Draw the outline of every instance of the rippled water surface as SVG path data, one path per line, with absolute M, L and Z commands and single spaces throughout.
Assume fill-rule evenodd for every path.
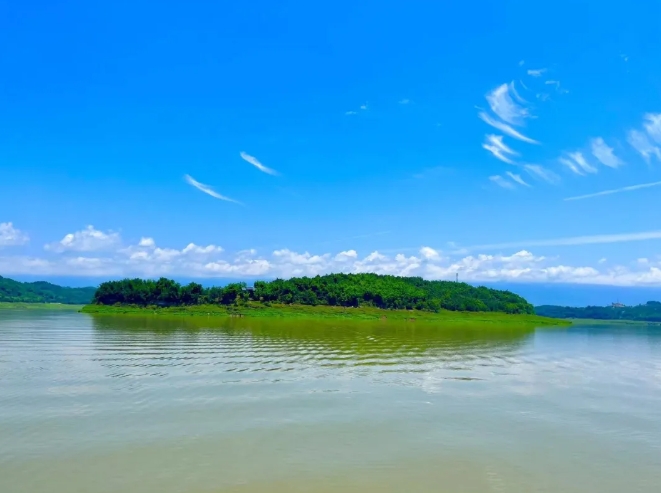
M 322 322 L 90 317 L 76 312 L 0 311 L 0 493 L 27 492 L 183 492 L 545 492 L 661 492 L 661 328 L 641 325 L 583 325 L 565 329 L 522 329 L 430 326 L 417 323 Z

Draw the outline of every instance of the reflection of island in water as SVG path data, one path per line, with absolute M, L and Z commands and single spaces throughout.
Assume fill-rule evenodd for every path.
M 161 319 L 154 317 L 105 317 L 91 317 L 95 332 L 94 336 L 100 350 L 112 345 L 114 349 L 127 351 L 146 348 L 150 351 L 198 354 L 212 352 L 217 356 L 243 354 L 255 363 L 282 359 L 326 365 L 390 365 L 399 363 L 412 364 L 430 361 L 488 357 L 503 357 L 520 350 L 535 331 L 535 327 L 472 326 L 468 324 L 441 326 L 416 322 L 375 322 L 239 319 L 207 320 L 194 317 L 177 319 Z

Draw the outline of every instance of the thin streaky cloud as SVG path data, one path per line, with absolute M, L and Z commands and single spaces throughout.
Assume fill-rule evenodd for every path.
M 507 154 L 512 155 L 518 155 L 518 153 L 510 148 L 502 142 L 504 136 L 499 136 L 491 134 L 487 134 L 486 137 L 486 142 L 481 146 L 486 150 L 490 152 L 493 156 L 500 160 L 509 164 L 514 164 L 514 161 L 507 157 Z
M 512 172 L 508 171 L 505 173 L 514 181 L 519 184 L 523 186 L 530 187 L 530 185 L 526 182 L 525 182 L 521 176 Z
M 661 230 L 650 231 L 634 233 L 584 236 L 539 240 L 520 241 L 516 242 L 484 245 L 477 245 L 463 248 L 463 250 L 492 250 L 497 249 L 534 247 L 555 246 L 574 246 L 596 244 L 607 244 L 661 239 Z
M 559 161 L 573 172 L 576 174 L 581 175 L 585 175 L 585 173 L 578 167 L 576 163 L 569 159 L 565 158 L 559 158 Z
M 513 189 L 514 185 L 499 175 L 489 176 L 489 180 L 499 186 L 506 189 Z
M 400 99 L 399 104 L 405 105 L 410 103 L 410 100 L 406 98 L 405 98 L 401 100 Z
M 527 74 L 533 77 L 539 77 L 547 71 L 547 69 L 546 68 L 542 68 L 540 69 L 531 69 L 527 70 Z
M 596 173 L 597 169 L 593 166 L 589 164 L 581 152 L 571 152 L 573 153 L 568 153 L 569 157 L 580 166 L 583 171 L 590 173 Z
M 661 160 L 661 149 L 651 143 L 645 133 L 637 130 L 631 130 L 628 134 L 627 139 L 628 143 L 649 163 L 653 155 L 659 160 Z
M 591 149 L 592 155 L 604 165 L 612 168 L 616 168 L 624 164 L 613 152 L 613 148 L 609 147 L 601 137 L 598 137 L 591 140 Z
M 643 126 L 650 137 L 658 143 L 661 143 L 661 114 L 648 113 L 644 117 L 645 122 Z
M 244 152 L 241 152 L 240 155 L 242 159 L 256 167 L 259 170 L 265 173 L 272 175 L 277 176 L 279 173 L 273 169 L 269 168 L 264 165 L 256 158 Z
M 490 116 L 485 112 L 483 111 L 478 114 L 479 118 L 489 125 L 516 139 L 532 144 L 540 144 L 539 142 L 524 135 L 519 132 L 508 124 L 498 121 Z
M 211 186 L 203 184 L 199 182 L 189 175 L 184 175 L 184 180 L 190 185 L 196 188 L 202 192 L 220 200 L 231 202 L 241 205 L 244 205 L 240 202 L 220 194 L 215 191 Z
M 657 181 L 659 182 L 654 182 L 624 187 L 617 189 L 607 190 L 595 193 L 572 197 L 565 198 L 564 201 L 572 201 L 598 197 L 602 196 L 643 189 L 654 187 L 661 186 L 661 181 Z
M 490 92 L 485 97 L 492 111 L 502 120 L 513 125 L 522 125 L 525 119 L 531 117 L 528 109 L 515 102 L 510 94 L 511 91 L 518 100 L 517 95 L 512 83 L 510 84 L 502 84 Z
M 351 111 L 347 111 L 346 110 L 345 115 L 356 115 L 357 113 L 356 111 L 350 110 Z
M 543 180 L 549 183 L 554 184 L 559 182 L 560 178 L 557 174 L 552 171 L 547 169 L 540 165 L 531 164 L 527 164 L 523 166 L 523 167 L 529 175 Z

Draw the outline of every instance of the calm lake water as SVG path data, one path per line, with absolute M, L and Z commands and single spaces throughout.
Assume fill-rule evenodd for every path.
M 91 316 L 78 313 L 0 310 L 0 493 L 205 492 L 575 492 L 588 493 L 657 492 L 661 490 L 661 328 L 641 325 L 583 325 L 565 329 L 522 329 L 428 326 L 417 323 L 370 323 L 185 319 L 177 321 Z

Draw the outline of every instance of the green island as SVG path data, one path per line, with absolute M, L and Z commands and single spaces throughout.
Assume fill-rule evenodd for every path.
M 655 301 L 648 301 L 647 303 L 634 306 L 627 306 L 617 303 L 607 306 L 568 307 L 564 306 L 546 305 L 535 307 L 535 313 L 540 316 L 563 319 L 582 319 L 616 321 L 660 322 L 661 322 L 661 302 Z
M 569 322 L 535 315 L 533 306 L 520 296 L 511 292 L 449 281 L 428 281 L 418 277 L 402 277 L 364 273 L 366 274 L 332 274 L 310 278 L 306 277 L 255 282 L 252 288 L 243 283 L 232 283 L 222 287 L 204 287 L 197 283 L 182 285 L 165 277 L 158 280 L 127 279 L 102 283 L 93 295 L 92 303 L 80 310 L 85 313 L 98 314 L 195 316 L 307 318 L 342 318 L 346 319 L 466 322 L 504 324 L 568 325 Z

